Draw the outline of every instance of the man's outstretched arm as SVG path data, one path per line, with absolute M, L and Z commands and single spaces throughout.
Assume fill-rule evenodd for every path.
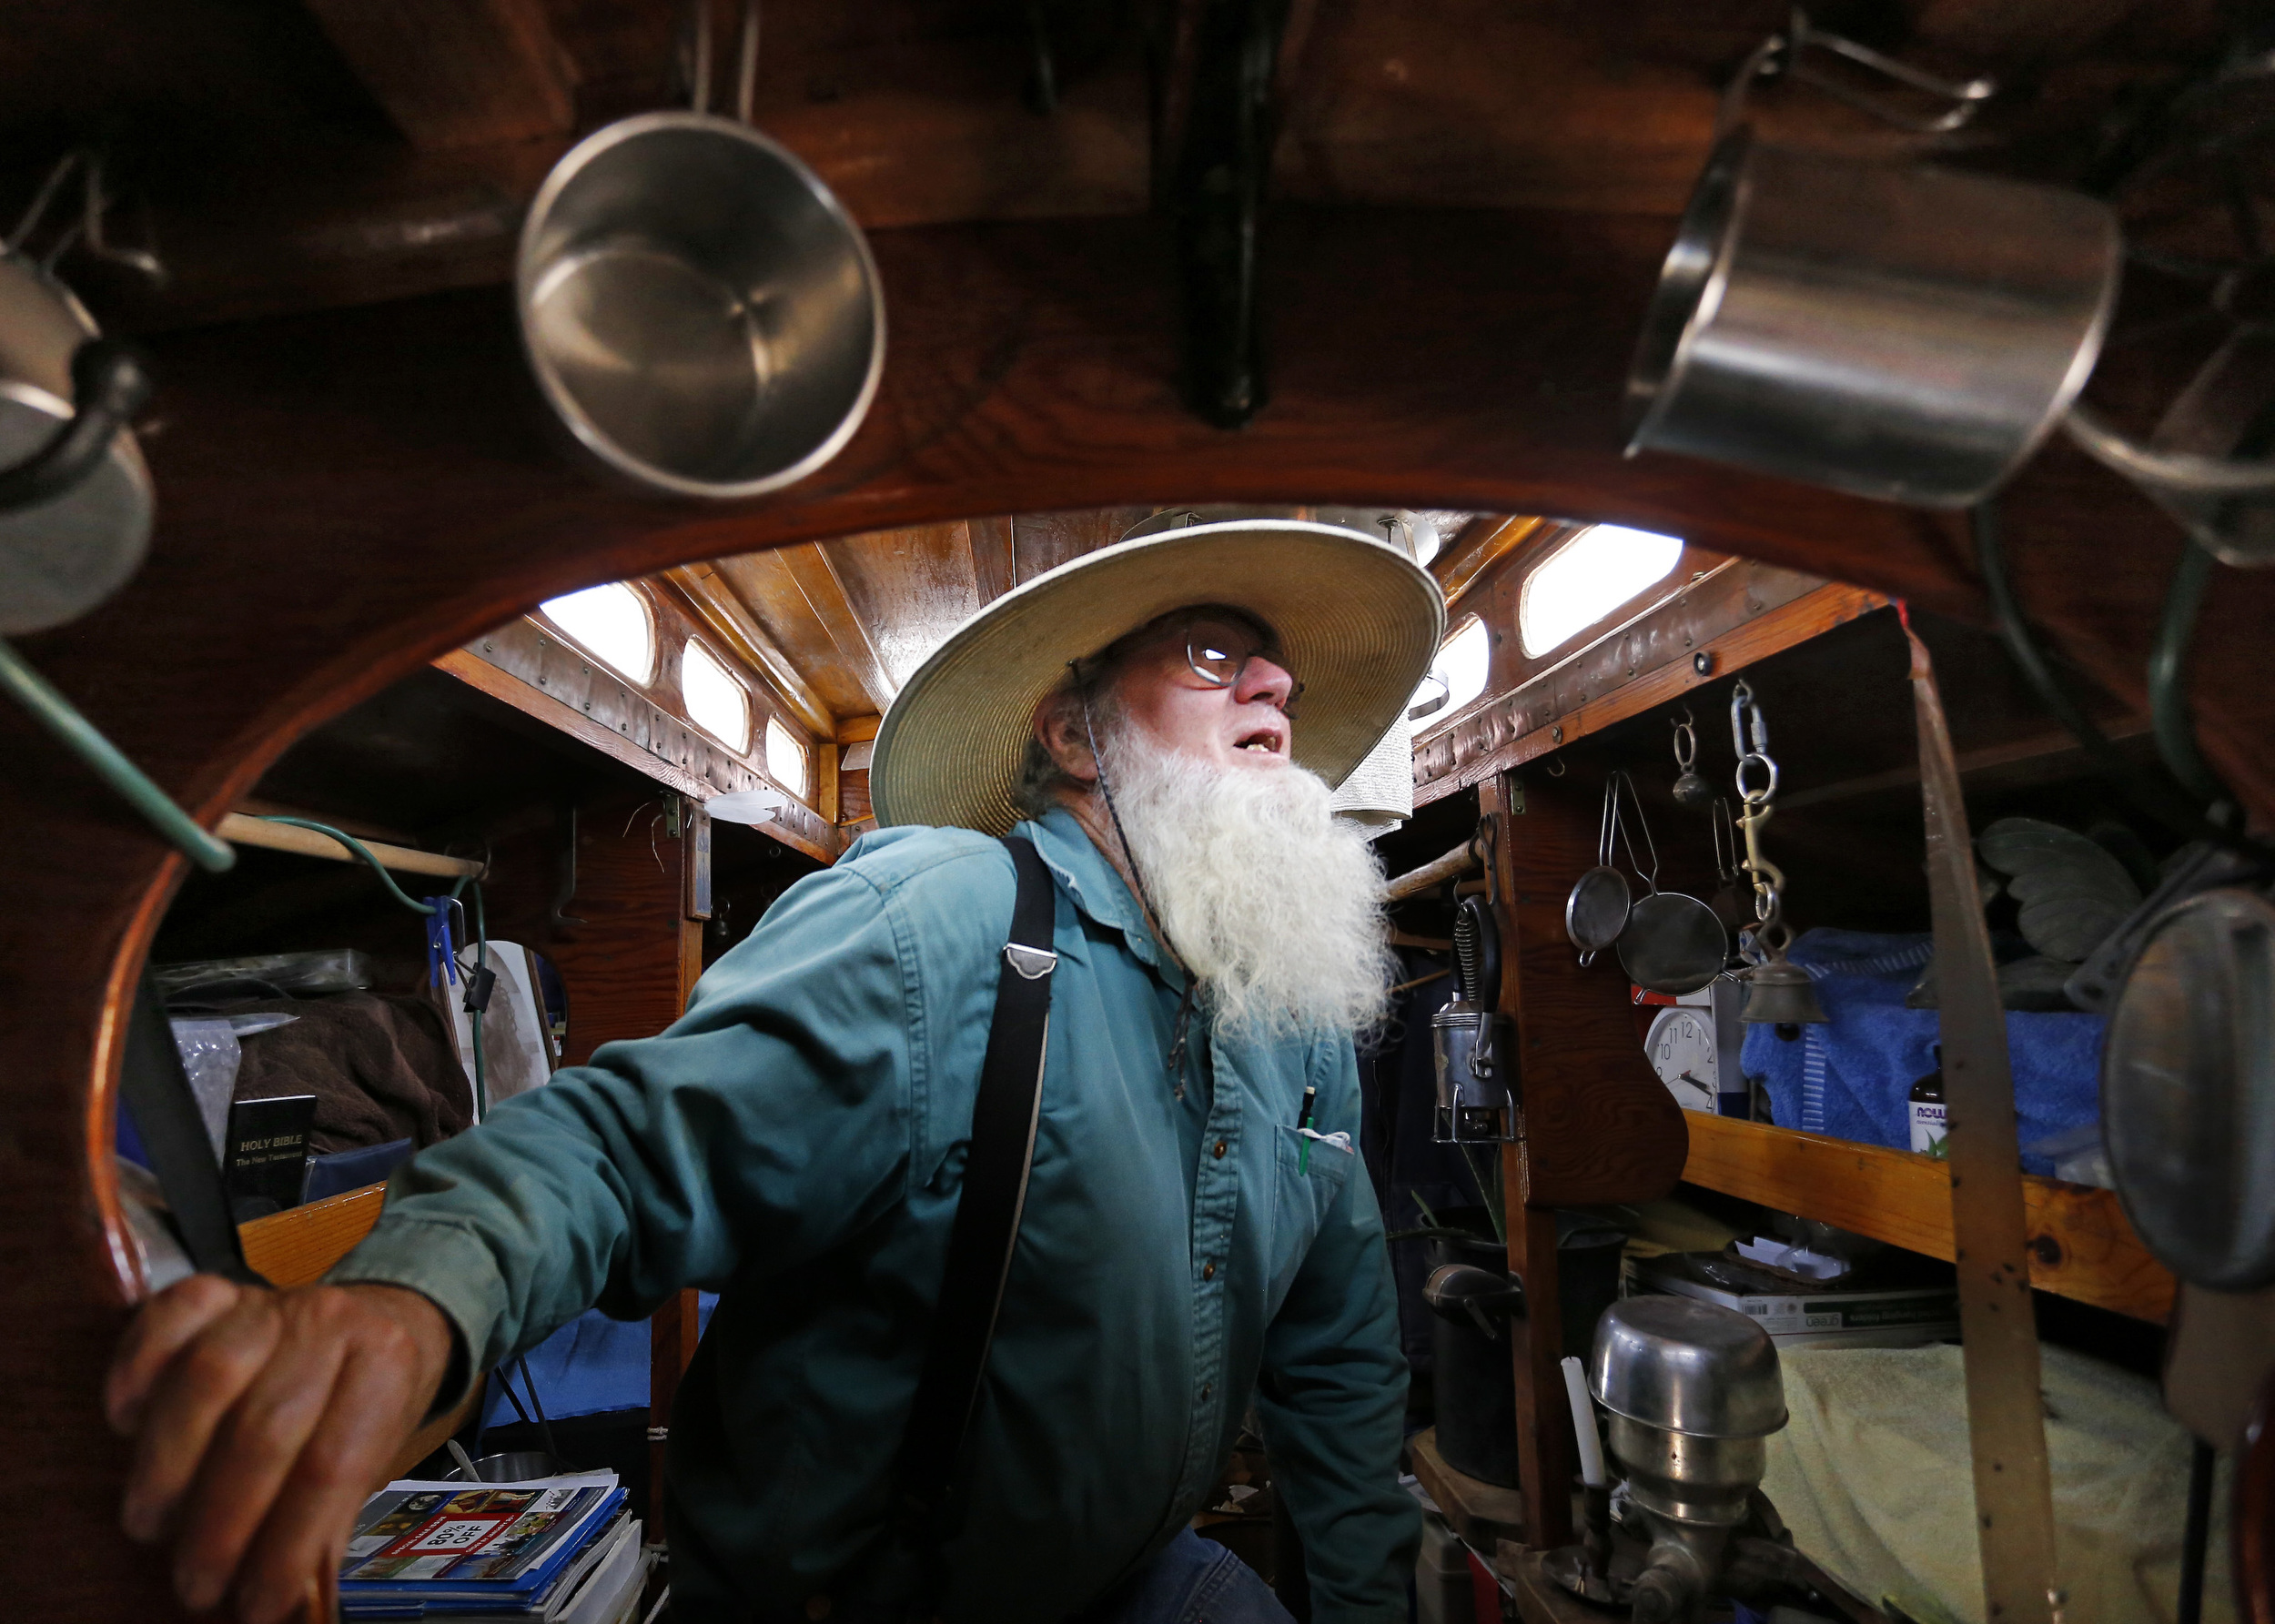
M 501 1105 L 482 1125 L 423 1153 L 397 1174 L 381 1222 L 321 1286 L 279 1293 L 197 1276 L 147 1303 L 120 1347 L 107 1394 L 112 1422 L 137 1442 L 122 1518 L 130 1536 L 173 1546 L 177 1592 L 195 1611 L 228 1600 L 241 1624 L 270 1624 L 295 1614 L 314 1580 L 329 1585 L 357 1508 L 436 1403 L 453 1403 L 474 1374 L 536 1342 L 595 1302 L 634 1316 L 684 1285 L 724 1282 L 751 1256 L 784 1267 L 810 1257 L 902 1196 L 907 1154 L 906 983 L 886 906 L 864 878 L 840 869 L 801 883 L 708 975 L 688 1014 L 662 1037 L 603 1046 L 592 1062 Z

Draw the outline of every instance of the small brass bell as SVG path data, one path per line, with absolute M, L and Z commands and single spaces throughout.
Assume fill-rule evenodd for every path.
M 1751 990 L 1741 1016 L 1744 1023 L 1784 1024 L 1826 1024 L 1829 1020 L 1815 994 L 1813 981 L 1806 971 L 1779 955 L 1742 973 Z
M 1681 718 L 1673 721 L 1673 747 L 1678 767 L 1678 775 L 1673 786 L 1673 799 L 1684 809 L 1700 810 L 1706 808 L 1714 799 L 1714 792 L 1710 782 L 1695 770 L 1696 734 L 1687 708 Z

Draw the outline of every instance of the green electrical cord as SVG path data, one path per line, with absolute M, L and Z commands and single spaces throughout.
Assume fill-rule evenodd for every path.
M 334 827 L 312 820 L 283 815 L 264 815 L 261 820 L 305 829 L 322 834 L 337 842 L 369 866 L 389 893 L 398 902 L 416 913 L 431 917 L 438 910 L 410 897 L 397 883 L 379 860 L 357 839 Z M 469 876 L 462 876 L 450 893 L 454 898 L 465 884 Z
M 5 641 L 0 640 L 0 683 L 39 724 L 135 808 L 157 831 L 202 869 L 217 873 L 229 870 L 237 861 L 234 849 L 204 829 L 139 770 Z
M 312 820 L 283 815 L 268 815 L 261 820 L 309 830 L 334 840 L 370 867 L 392 896 L 406 908 L 423 916 L 432 916 L 440 911 L 411 897 L 401 889 L 377 857 L 358 840 L 335 827 Z M 486 1064 L 483 1042 L 484 1011 L 470 1010 L 474 1063 L 473 1086 L 477 1121 L 487 1115 Z M 460 875 L 448 894 L 456 900 L 470 883 L 473 888 L 474 920 L 477 938 L 477 976 L 487 968 L 486 921 L 480 883 L 470 875 Z

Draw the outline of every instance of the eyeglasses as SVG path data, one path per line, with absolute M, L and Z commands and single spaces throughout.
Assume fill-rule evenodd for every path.
M 1275 640 L 1252 627 L 1220 617 L 1209 616 L 1195 618 L 1186 628 L 1186 651 L 1188 667 L 1208 687 L 1228 689 L 1238 682 L 1249 661 L 1260 658 L 1287 669 L 1287 657 Z M 1304 690 L 1299 681 L 1292 688 L 1282 709 L 1291 713 L 1295 702 Z

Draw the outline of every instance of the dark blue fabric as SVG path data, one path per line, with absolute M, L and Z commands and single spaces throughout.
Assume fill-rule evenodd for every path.
M 397 1165 L 412 1155 L 414 1141 L 407 1137 L 380 1144 L 313 1156 L 309 1161 L 304 1183 L 303 1202 L 310 1202 L 386 1180 Z
M 1106 1605 L 1088 1616 L 1087 1624 L 1294 1624 L 1291 1617 L 1262 1579 L 1229 1549 L 1185 1528 Z
M 1742 1056 L 1745 1074 L 1765 1079 L 1777 1125 L 1903 1149 L 1909 1149 L 1908 1093 L 1914 1082 L 1936 1068 L 1932 1049 L 1938 1038 L 1938 1012 L 1906 1008 L 1904 1000 L 1932 953 L 1926 935 L 1863 933 L 1820 928 L 1801 934 L 1788 955 L 1810 973 L 1830 1023 L 1799 1027 L 1800 1037 L 1785 1041 L 1770 1025 L 1749 1026 Z M 2023 1145 L 2098 1120 L 2098 1076 L 2105 1019 L 2090 1014 L 2008 1011 L 2006 1024 Z M 2048 1158 L 2025 1155 L 2025 1171 L 2051 1174 Z
M 530 1373 L 548 1419 L 649 1407 L 652 1335 L 648 1320 L 618 1321 L 593 1308 L 568 1322 L 527 1354 Z M 498 1382 L 491 1382 L 481 1417 L 483 1429 L 520 1420 Z M 700 1296 L 699 1322 L 707 1327 L 718 1294 L 703 1291 Z M 510 1377 L 527 1403 L 518 1369 Z
M 118 1093 L 115 1148 L 118 1155 L 147 1170 L 150 1167 L 149 1158 L 125 1096 L 125 1092 L 122 1088 Z

